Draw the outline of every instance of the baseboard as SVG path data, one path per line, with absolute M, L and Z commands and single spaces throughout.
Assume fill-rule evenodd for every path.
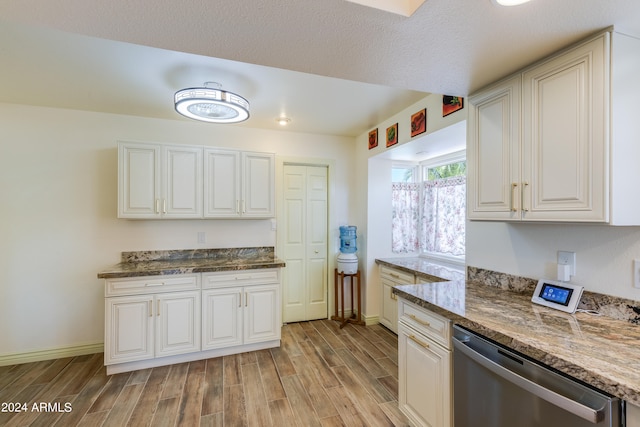
M 19 364 L 69 357 L 79 356 L 89 354 L 100 353 L 104 351 L 104 345 L 102 341 L 98 343 L 52 349 L 35 351 L 29 352 L 4 355 L 0 355 L 0 366 L 5 366 Z
M 362 318 L 363 316 L 366 325 L 368 326 L 380 323 L 379 320 L 379 316 L 369 316 L 363 315 Z

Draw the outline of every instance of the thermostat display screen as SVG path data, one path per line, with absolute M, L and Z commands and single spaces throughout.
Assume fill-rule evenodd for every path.
M 542 299 L 559 304 L 566 306 L 568 306 L 573 290 L 571 289 L 547 283 L 544 283 L 541 290 L 539 295 Z

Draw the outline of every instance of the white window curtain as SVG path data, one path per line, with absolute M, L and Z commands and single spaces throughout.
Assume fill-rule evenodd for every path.
M 455 177 L 423 182 L 422 191 L 422 212 L 420 221 L 422 234 L 421 243 L 423 252 L 432 252 L 457 256 L 465 255 L 465 217 L 466 195 L 466 177 Z
M 419 248 L 418 237 L 419 215 L 419 188 L 417 183 L 392 183 L 392 252 L 397 253 L 403 253 L 416 252 Z

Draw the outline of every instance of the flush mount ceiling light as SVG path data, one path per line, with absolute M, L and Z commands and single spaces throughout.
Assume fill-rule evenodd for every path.
M 280 117 L 276 119 L 276 121 L 279 125 L 284 126 L 288 125 L 290 123 L 291 119 L 287 117 Z
M 514 6 L 522 4 L 527 2 L 531 0 L 492 0 L 499 5 L 504 6 Z
M 347 1 L 358 4 L 401 15 L 409 18 L 426 0 L 345 0 Z
M 244 98 L 234 93 L 226 91 L 220 89 L 221 85 L 215 82 L 205 82 L 203 87 L 187 88 L 176 92 L 174 98 L 176 111 L 186 117 L 201 121 L 216 123 L 234 123 L 241 122 L 249 118 L 249 102 Z M 216 86 L 216 88 L 212 88 L 208 86 Z

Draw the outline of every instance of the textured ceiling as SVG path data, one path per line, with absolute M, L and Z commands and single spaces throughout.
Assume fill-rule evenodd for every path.
M 490 0 L 426 0 L 410 18 L 341 0 L 255 0 L 251 1 L 193 0 L 109 0 L 24 0 L 20 2 L 0 2 L 0 16 L 5 23 L 0 48 L 3 55 L 3 85 L 0 101 L 16 102 L 11 96 L 16 86 L 21 87 L 21 96 L 28 97 L 29 86 L 22 85 L 37 74 L 27 67 L 46 65 L 38 70 L 41 80 L 68 92 L 67 83 L 76 79 L 81 95 L 72 100 L 84 109 L 159 117 L 174 115 L 171 104 L 154 107 L 141 99 L 135 87 L 141 79 L 146 92 L 162 91 L 152 102 L 162 105 L 177 89 L 219 79 L 223 86 L 250 99 L 255 112 L 247 125 L 268 128 L 281 112 L 291 115 L 298 130 L 314 132 L 322 127 L 325 132 L 352 136 L 416 101 L 426 92 L 465 95 L 529 63 L 587 35 L 611 25 L 627 33 L 640 34 L 640 0 L 534 0 L 520 7 L 498 7 Z M 35 28 L 40 26 L 105 39 L 76 38 Z M 277 87 L 277 100 L 266 87 L 271 82 Z M 5 69 L 11 58 L 19 62 Z M 105 88 L 91 88 L 89 81 Z M 323 115 L 333 109 L 335 116 Z M 105 40 L 129 43 L 109 43 Z

